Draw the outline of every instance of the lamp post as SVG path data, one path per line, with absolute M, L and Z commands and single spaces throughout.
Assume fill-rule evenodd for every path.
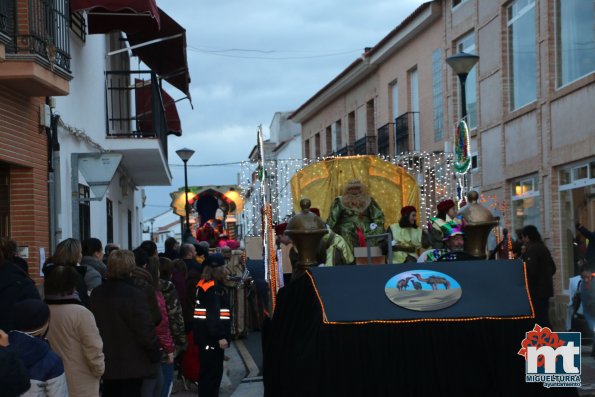
M 462 52 L 461 52 L 453 56 L 446 58 L 446 62 L 454 71 L 458 76 L 461 88 L 461 98 L 462 110 L 461 115 L 463 120 L 467 115 L 466 104 L 466 100 L 465 85 L 468 74 L 478 61 L 479 60 L 479 56 Z
M 187 166 L 187 162 L 192 156 L 195 152 L 194 150 L 186 148 L 182 148 L 184 149 L 177 150 L 176 153 L 184 163 L 184 168 L 185 190 L 185 232 L 183 238 L 187 238 L 190 234 L 189 208 L 188 199 L 188 195 L 189 189 L 188 189 Z

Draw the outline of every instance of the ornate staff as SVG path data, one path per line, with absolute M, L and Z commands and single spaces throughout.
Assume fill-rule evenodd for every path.
M 259 156 L 259 167 L 260 191 L 262 203 L 262 207 L 261 211 L 262 217 L 262 226 L 263 258 L 265 270 L 265 279 L 269 286 L 269 306 L 267 309 L 269 316 L 271 316 L 276 304 L 276 296 L 278 288 L 278 272 L 275 249 L 273 228 L 272 223 L 272 207 L 267 198 L 267 188 L 268 180 L 266 171 L 264 158 L 265 154 L 264 149 L 264 144 L 261 126 L 259 126 L 257 136 Z

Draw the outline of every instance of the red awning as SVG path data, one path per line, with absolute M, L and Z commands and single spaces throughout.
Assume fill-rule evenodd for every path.
M 136 107 L 137 131 L 147 133 L 154 133 L 155 129 L 153 122 L 153 88 L 150 81 L 135 79 L 135 97 Z M 167 127 L 168 135 L 172 134 L 178 136 L 182 135 L 181 123 L 175 101 L 164 89 L 160 90 L 162 104 L 165 112 L 165 116 Z
M 126 14 L 130 15 L 137 14 L 147 14 L 156 20 L 157 24 L 159 24 L 159 17 L 158 8 L 155 0 L 71 0 L 70 5 L 71 11 L 74 12 L 84 10 L 96 13 L 110 13 L 110 17 L 114 17 L 118 18 L 119 16 L 113 14 Z
M 186 30 L 159 8 L 160 29 L 153 29 L 149 28 L 132 32 L 126 31 L 129 43 L 134 55 L 138 56 L 149 68 L 172 85 L 190 97 L 189 88 L 190 78 L 188 70 L 186 47 Z
M 155 0 L 71 0 L 71 11 L 87 10 L 88 30 L 88 34 L 105 34 L 117 30 L 128 32 L 145 29 L 148 27 L 159 29 L 160 24 L 159 17 L 159 10 L 156 4 Z

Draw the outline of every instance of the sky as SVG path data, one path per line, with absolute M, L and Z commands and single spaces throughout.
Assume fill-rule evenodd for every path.
M 171 200 L 169 193 L 184 186 L 184 173 L 182 163 L 174 151 L 185 147 L 193 149 L 195 153 L 188 163 L 188 182 L 190 186 L 237 184 L 237 175 L 240 171 L 240 164 L 202 167 L 208 165 L 245 161 L 256 142 L 256 130 L 261 124 L 266 138 L 269 125 L 275 112 L 295 110 L 305 102 L 364 52 L 364 48 L 374 46 L 424 1 L 420 0 L 316 0 L 226 0 L 213 2 L 192 0 L 158 0 L 158 6 L 187 30 L 187 54 L 191 81 L 190 88 L 194 110 L 186 100 L 177 103 L 183 130 L 183 137 L 170 136 L 168 140 L 170 169 L 172 174 L 172 187 L 145 187 L 147 199 L 144 214 L 145 219 L 167 211 Z M 171 87 L 168 92 L 176 99 L 182 98 L 184 94 Z

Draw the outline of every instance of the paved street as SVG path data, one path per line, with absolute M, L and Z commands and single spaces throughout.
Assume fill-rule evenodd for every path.
M 226 352 L 226 356 L 230 358 L 225 363 L 224 375 L 220 391 L 220 397 L 261 397 L 264 393 L 264 389 L 261 376 L 259 376 L 262 365 L 262 356 L 260 346 L 260 332 L 252 332 L 247 339 L 233 342 L 230 348 Z M 183 382 L 179 379 L 174 386 L 175 397 L 197 397 L 197 389 L 195 385 L 191 384 L 187 384 L 188 390 L 185 390 Z
M 262 366 L 262 353 L 260 347 L 260 332 L 252 332 L 248 339 L 234 342 L 226 354 L 230 358 L 225 364 L 225 372 L 219 397 L 261 397 L 265 394 L 260 371 Z M 583 385 L 578 392 L 581 397 L 595 396 L 595 360 L 590 354 L 591 346 L 583 346 L 582 353 L 582 379 Z M 195 385 L 188 385 L 190 390 L 185 390 L 182 382 L 178 381 L 175 387 L 173 397 L 197 397 L 197 389 Z

